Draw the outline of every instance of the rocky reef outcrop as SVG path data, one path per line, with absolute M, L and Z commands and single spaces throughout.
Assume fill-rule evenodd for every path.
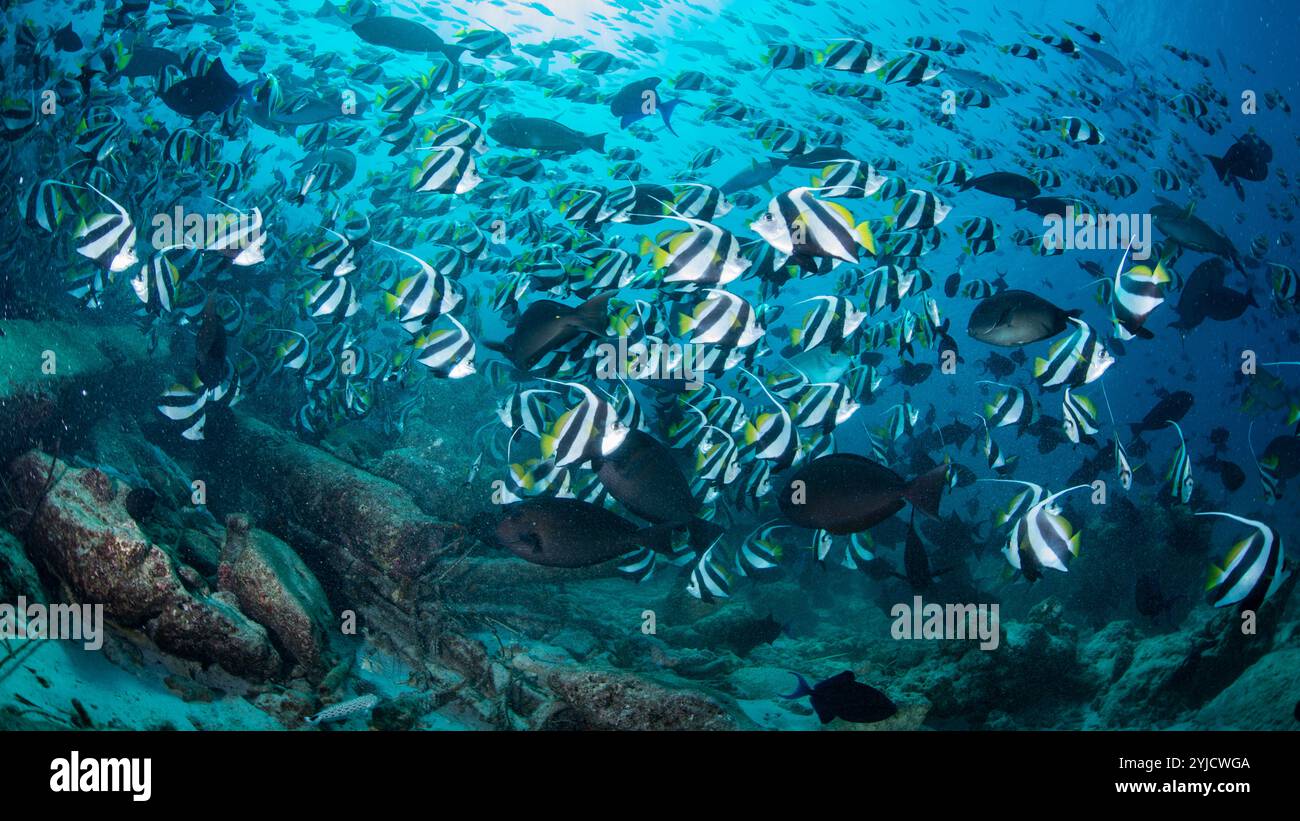
M 13 320 L 0 320 L 5 367 L 0 369 L 0 463 L 5 463 L 40 441 L 75 440 L 102 415 L 103 396 L 132 396 L 141 407 L 165 384 L 170 351 L 166 338 L 153 346 L 133 328 L 52 321 Z
M 333 626 L 333 619 L 327 598 L 317 579 L 287 544 L 270 534 L 252 527 L 246 516 L 230 516 L 226 522 L 226 539 L 218 571 L 218 589 L 233 595 L 241 611 L 268 630 L 275 643 L 286 656 L 302 667 L 308 678 L 319 680 L 333 664 L 328 635 Z
M 216 664 L 231 673 L 257 682 L 277 673 L 282 662 L 263 627 L 243 614 L 228 594 L 201 592 L 172 554 L 147 539 L 126 508 L 126 490 L 100 470 L 72 468 L 56 458 L 32 450 L 13 461 L 7 469 L 7 483 L 18 507 L 10 514 L 10 528 L 23 537 L 29 557 L 56 578 L 65 596 L 76 603 L 103 604 L 105 618 L 118 627 L 142 632 L 165 651 L 187 659 Z

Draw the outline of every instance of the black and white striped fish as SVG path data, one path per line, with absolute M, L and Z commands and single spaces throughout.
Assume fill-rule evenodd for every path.
M 1097 410 L 1093 402 L 1086 397 L 1073 394 L 1068 386 L 1064 390 L 1062 413 L 1062 425 L 1067 438 L 1073 443 L 1077 444 L 1086 437 L 1099 432 Z
M 792 417 L 796 426 L 802 428 L 817 428 L 828 433 L 849 419 L 861 406 L 853 399 L 847 387 L 837 383 L 809 383 L 795 399 Z
M 788 257 L 795 254 L 817 257 L 827 257 L 845 262 L 857 263 L 860 248 L 865 248 L 873 257 L 876 253 L 876 242 L 867 222 L 856 223 L 852 214 L 840 204 L 816 199 L 811 188 L 804 187 L 793 189 L 772 199 L 763 215 L 749 226 L 780 253 Z
M 454 379 L 463 378 L 475 372 L 474 358 L 476 351 L 476 345 L 468 330 L 449 313 L 446 318 L 454 325 L 454 329 L 441 329 L 429 332 L 417 338 L 414 343 L 417 350 L 416 361 L 430 370 L 435 376 Z
M 860 74 L 875 73 L 886 64 L 886 60 L 869 41 L 848 38 L 840 40 L 832 40 L 826 49 L 816 53 L 816 60 L 826 68 L 832 70 Z
M 1186 505 L 1190 500 L 1194 485 L 1194 481 L 1191 472 L 1191 461 L 1188 453 L 1184 436 L 1177 422 L 1171 420 L 1166 423 L 1176 429 L 1180 442 L 1166 475 L 1166 479 L 1170 484 L 1170 496 Z
M 652 269 L 660 273 L 664 284 L 684 291 L 725 284 L 738 279 L 752 264 L 741 252 L 739 239 L 732 233 L 705 221 L 678 217 L 689 225 L 688 230 L 664 232 L 652 241 L 648 239 L 642 243 L 641 255 L 651 254 Z
M 1078 485 L 1047 496 L 1030 507 L 1013 528 L 1003 553 L 1012 567 L 1021 573 L 1030 583 L 1041 577 L 1044 568 L 1067 572 L 1069 562 L 1079 554 L 1080 536 L 1062 514 L 1056 500 L 1069 492 L 1090 487 L 1090 485 Z
M 547 398 L 558 395 L 557 391 L 546 389 L 525 389 L 521 386 L 516 386 L 509 398 L 500 404 L 497 409 L 497 416 L 506 426 L 512 429 L 521 428 L 539 439 L 552 422 L 552 418 L 556 415 Z
M 139 273 L 130 282 L 138 299 L 143 303 L 145 311 L 151 315 L 171 312 L 181 280 L 180 272 L 167 256 L 169 252 L 178 249 L 174 246 L 161 249 L 154 253 L 148 262 L 141 266 Z
M 840 197 L 858 199 L 869 197 L 875 194 L 888 182 L 888 178 L 881 175 L 869 164 L 847 158 L 832 163 L 824 167 L 820 175 L 814 176 L 811 181 L 813 188 L 826 197 Z
M 785 407 L 758 377 L 746 370 L 746 374 L 761 388 L 775 408 L 775 413 L 760 413 L 746 424 L 743 437 L 747 447 L 757 459 L 775 462 L 775 468 L 781 471 L 792 464 L 799 450 L 799 436 L 790 414 Z
M 731 594 L 731 578 L 717 552 L 718 546 L 716 542 L 702 554 L 692 570 L 686 590 L 692 596 L 705 602 L 711 602 L 715 600 L 729 598 Z
M 832 352 L 839 350 L 843 342 L 855 333 L 866 317 L 865 313 L 857 309 L 849 299 L 838 296 L 825 295 L 811 297 L 795 304 L 815 302 L 815 307 L 803 319 L 800 326 L 791 331 L 791 345 L 805 352 L 827 343 Z
M 564 412 L 541 438 L 541 449 L 543 456 L 554 459 L 558 466 L 583 463 L 593 458 L 610 455 L 621 445 L 627 434 L 627 428 L 619 419 L 615 408 L 584 385 L 576 383 L 560 382 L 581 394 L 582 398 L 578 404 Z
M 730 348 L 751 346 L 765 335 L 765 330 L 759 323 L 757 313 L 746 300 L 725 290 L 709 288 L 705 292 L 707 296 L 695 304 L 689 313 L 680 311 L 677 315 L 677 332 L 684 337 L 688 337 L 692 344 L 716 344 Z
M 1253 445 L 1253 431 L 1254 419 L 1248 428 L 1247 441 L 1252 457 L 1255 462 L 1263 491 L 1265 502 L 1270 505 L 1274 504 L 1280 496 L 1279 489 L 1281 480 L 1280 467 L 1280 457 L 1276 454 L 1267 455 L 1262 461 L 1257 455 Z
M 1105 142 L 1105 137 L 1097 126 L 1083 118 L 1074 116 L 1058 117 L 1059 132 L 1062 137 L 1071 141 L 1088 145 L 1098 145 Z
M 1114 337 L 1126 341 L 1138 337 L 1149 340 L 1155 335 L 1143 325 L 1152 311 L 1165 301 L 1163 288 L 1172 281 L 1161 260 L 1152 268 L 1146 265 L 1135 265 L 1127 271 L 1122 271 L 1128 252 L 1126 248 L 1111 290 L 1111 306 Z
M 975 414 L 984 427 L 984 439 L 982 448 L 989 468 L 993 470 L 1000 476 L 1005 476 L 1011 472 L 1018 458 L 1014 455 L 1008 460 L 1003 454 L 1000 448 L 993 439 L 985 417 L 979 414 Z
M 327 319 L 334 322 L 350 317 L 358 311 L 359 304 L 355 287 L 345 278 L 340 277 L 321 282 L 307 290 L 304 295 L 304 305 L 309 316 L 318 319 Z
M 1076 317 L 1067 317 L 1068 321 L 1076 325 L 1076 330 L 1069 337 L 1059 340 L 1050 348 L 1047 359 L 1035 358 L 1034 375 L 1043 387 L 1053 387 L 1065 384 L 1077 386 L 1095 381 L 1115 362 L 1114 358 L 1101 342 L 1096 332 L 1086 323 Z
M 1237 543 L 1230 549 L 1221 563 L 1211 565 L 1206 587 L 1211 604 L 1217 608 L 1237 604 L 1242 612 L 1258 610 L 1265 600 L 1278 590 L 1289 574 L 1286 565 L 1285 549 L 1281 535 L 1264 523 L 1225 512 L 1205 511 L 1195 515 L 1224 517 L 1252 528 L 1251 534 Z
M 57 229 L 64 216 L 64 199 L 59 189 L 64 183 L 49 179 L 36 181 L 18 201 L 20 214 L 26 225 L 32 228 L 39 228 L 52 233 Z
M 790 526 L 775 519 L 755 527 L 745 539 L 736 553 L 735 560 L 736 571 L 739 576 L 752 578 L 772 575 L 779 571 L 785 549 L 773 536 L 774 532 Z
M 202 441 L 206 417 L 205 408 L 210 394 L 196 378 L 189 386 L 177 383 L 164 391 L 157 408 L 160 413 L 167 418 L 187 425 L 180 436 L 191 441 Z
M 74 237 L 79 241 L 76 252 L 92 260 L 102 268 L 115 273 L 122 272 L 138 262 L 134 246 L 137 234 L 129 215 L 124 207 L 91 185 L 84 186 L 111 204 L 117 213 L 99 213 L 86 220 L 82 220 Z M 83 187 L 68 185 L 75 188 Z
M 991 385 L 1003 389 L 992 402 L 984 404 L 984 414 L 988 423 L 994 427 L 1010 426 L 1018 424 L 1026 426 L 1032 423 L 1036 416 L 1036 407 L 1027 389 L 984 380 L 975 383 Z
M 898 202 L 895 210 L 896 214 L 891 229 L 898 231 L 928 229 L 942 223 L 951 210 L 951 206 L 947 205 L 934 193 L 918 189 L 909 189 L 905 197 Z
M 482 182 L 482 178 L 477 172 L 473 156 L 463 148 L 452 146 L 428 148 L 429 153 L 420 166 L 412 171 L 410 178 L 410 188 L 416 191 L 464 194 L 472 190 Z

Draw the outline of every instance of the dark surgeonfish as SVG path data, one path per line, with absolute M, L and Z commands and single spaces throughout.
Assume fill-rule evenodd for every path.
M 835 535 L 845 535 L 864 531 L 890 518 L 909 502 L 931 517 L 937 517 L 942 494 L 948 478 L 948 467 L 941 464 L 909 482 L 884 465 L 855 454 L 842 453 L 823 456 L 804 464 L 779 491 L 778 504 L 785 517 L 796 526 L 824 530 Z
M 70 22 L 68 24 L 53 33 L 53 41 L 56 51 L 71 52 L 77 52 L 82 50 L 83 46 L 83 42 L 79 35 L 74 31 Z
M 1252 130 L 1235 142 L 1222 157 L 1206 155 L 1220 181 L 1233 186 L 1239 199 L 1245 201 L 1245 192 L 1239 180 L 1259 182 L 1267 178 L 1268 165 L 1273 159 L 1273 149 Z
M 1205 467 L 1209 472 L 1217 474 L 1225 490 L 1229 492 L 1235 492 L 1245 483 L 1246 475 L 1243 469 L 1234 462 L 1214 456 L 1198 461 L 1198 465 Z
M 1051 338 L 1066 330 L 1069 318 L 1081 316 L 1079 309 L 1065 311 L 1031 292 L 1020 290 L 1008 290 L 990 296 L 981 301 L 972 313 L 968 326 L 968 333 L 973 338 L 993 345 L 1015 347 Z
M 1187 391 L 1168 392 L 1162 389 L 1156 393 L 1161 398 L 1139 422 L 1130 423 L 1131 434 L 1136 437 L 1144 432 L 1162 429 L 1170 422 L 1177 422 L 1182 420 L 1193 406 L 1195 399 L 1194 395 Z
M 1221 258 L 1214 257 L 1200 263 L 1188 277 L 1175 308 L 1179 318 L 1169 326 L 1187 332 L 1200 325 L 1204 320 L 1229 321 L 1238 318 L 1250 307 L 1259 307 L 1252 291 L 1239 292 L 1224 285 L 1227 273 L 1226 265 Z
M 648 433 L 631 427 L 618 448 L 608 455 L 594 458 L 592 464 L 603 487 L 632 513 L 654 524 L 688 527 L 690 534 L 691 547 L 698 554 L 703 553 L 723 531 L 719 526 L 697 517 L 701 503 L 691 494 L 689 482 L 674 458 L 672 451 Z
M 1208 223 L 1193 215 L 1195 201 L 1187 208 L 1182 208 L 1166 200 L 1158 198 L 1160 202 L 1149 210 L 1155 227 L 1166 237 L 1184 248 L 1223 257 L 1231 261 L 1238 270 L 1244 270 L 1240 255 L 1233 243 L 1223 234 L 1210 227 Z
M 1300 436 L 1292 435 L 1280 435 L 1271 440 L 1265 448 L 1261 455 L 1261 460 L 1269 462 L 1276 461 L 1279 478 L 1290 479 L 1300 474 Z
M 248 95 L 253 84 L 241 85 L 228 74 L 220 58 L 217 58 L 203 75 L 181 80 L 162 93 L 161 98 L 169 108 L 181 115 L 194 118 L 206 113 L 222 114 L 240 99 Z
M 445 42 L 437 33 L 415 20 L 384 15 L 375 15 L 357 21 L 350 27 L 361 39 L 371 44 L 403 52 L 421 54 L 439 54 L 445 57 L 452 67 L 447 87 L 455 89 L 460 86 L 461 65 L 460 58 L 467 49 L 462 46 Z
M 532 302 L 520 317 L 511 334 L 501 343 L 486 342 L 487 347 L 502 353 L 520 370 L 529 371 L 546 353 L 558 349 L 584 333 L 599 336 L 603 335 L 607 324 L 606 306 L 615 293 L 610 292 L 596 296 L 577 306 L 569 306 L 550 300 L 539 300 Z
M 119 68 L 109 67 L 110 80 L 121 76 L 128 79 L 155 77 L 166 68 L 173 66 L 179 68 L 182 64 L 182 58 L 173 51 L 165 48 L 143 45 L 134 45 L 131 49 L 126 63 Z
M 1016 210 L 1025 210 L 1041 217 L 1058 216 L 1063 216 L 1068 208 L 1074 208 L 1078 211 L 1078 201 L 1061 197 L 1047 196 L 1037 196 L 1030 199 L 1016 202 Z
M 823 145 L 811 149 L 800 154 L 794 154 L 784 160 L 773 159 L 778 161 L 784 167 L 821 170 L 827 165 L 839 162 L 862 162 L 853 153 L 842 147 L 833 145 Z
M 1035 198 L 1041 192 L 1038 184 L 1028 177 L 1012 172 L 992 172 L 969 180 L 962 186 L 962 190 L 974 189 L 993 195 L 1021 202 L 1026 202 Z
M 586 135 L 551 119 L 513 114 L 504 114 L 493 119 L 487 130 L 488 136 L 501 145 L 512 148 L 527 149 L 564 154 L 571 154 L 588 149 L 604 154 L 604 133 Z
M 782 697 L 792 699 L 809 696 L 811 705 L 823 725 L 837 718 L 854 723 L 874 723 L 888 719 L 897 713 L 897 706 L 882 692 L 856 680 L 853 671 L 845 671 L 812 686 L 800 675 L 796 673 L 797 685 L 795 691 Z
M 669 132 L 675 134 L 670 119 L 674 109 L 682 100 L 665 100 L 660 98 L 657 88 L 662 81 L 660 77 L 651 77 L 628 84 L 614 94 L 610 101 L 610 112 L 620 119 L 620 127 L 625 129 L 637 121 L 657 113 L 661 116 Z
M 455 63 L 466 49 L 458 45 L 446 43 L 437 33 L 415 20 L 383 15 L 376 15 L 353 23 L 351 28 L 361 39 L 371 44 L 403 52 L 423 54 L 440 53 Z
M 487 514 L 475 522 L 481 538 L 534 564 L 552 567 L 577 568 L 593 566 L 622 556 L 637 549 L 639 528 L 624 518 L 602 507 L 582 500 L 552 497 L 538 497 L 502 506 L 496 514 Z
M 266 100 L 255 100 L 249 111 L 250 118 L 259 125 L 275 131 L 286 130 L 292 133 L 295 128 L 330 121 L 336 119 L 356 119 L 368 112 L 369 104 L 363 99 L 358 99 L 351 109 L 344 105 L 342 98 L 332 99 L 310 96 L 306 96 L 295 101 L 292 106 L 271 110 Z M 350 109 L 353 113 L 344 113 Z
M 993 77 L 973 70 L 950 68 L 945 71 L 945 77 L 954 79 L 967 87 L 983 92 L 994 98 L 1003 98 L 1008 96 L 1009 92 L 1001 82 Z
M 205 387 L 214 388 L 222 382 L 226 374 L 226 358 L 228 343 L 224 323 L 218 311 L 216 299 L 210 297 L 203 310 L 199 324 L 196 339 L 196 372 Z
M 768 187 L 771 180 L 777 176 L 787 165 L 785 161 L 778 158 L 772 158 L 762 163 L 754 161 L 749 168 L 741 171 L 731 177 L 720 186 L 720 190 L 725 194 L 732 194 L 758 187 Z

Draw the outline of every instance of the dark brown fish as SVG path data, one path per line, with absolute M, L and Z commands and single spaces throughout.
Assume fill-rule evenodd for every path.
M 486 536 L 501 547 L 532 563 L 551 567 L 578 568 L 592 566 L 618 557 L 636 548 L 636 537 L 639 530 L 634 524 L 602 507 L 581 500 L 540 497 L 503 506 Z
M 947 466 L 940 465 L 909 482 L 884 465 L 854 454 L 830 454 L 811 461 L 802 466 L 779 492 L 778 503 L 784 516 L 793 524 L 811 529 L 820 529 L 839 535 L 864 531 L 888 519 L 910 502 L 932 517 L 936 517 L 948 472 Z
M 593 297 L 578 306 L 568 306 L 552 300 L 538 300 L 529 305 L 516 323 L 513 333 L 501 343 L 486 343 L 490 348 L 504 354 L 519 370 L 528 371 L 546 354 L 563 346 L 584 333 L 600 337 L 604 334 L 608 321 L 605 307 L 615 292 L 608 292 Z
M 1008 290 L 990 296 L 980 302 L 973 311 L 968 326 L 968 332 L 971 337 L 988 344 L 1006 347 L 1016 347 L 1051 338 L 1066 330 L 1069 318 L 1079 316 L 1081 312 L 1077 310 L 1065 311 L 1033 293 L 1021 290 Z
M 196 339 L 196 370 L 203 384 L 210 388 L 219 385 L 226 373 L 227 336 L 224 323 L 216 307 L 216 300 L 210 297 L 202 313 Z

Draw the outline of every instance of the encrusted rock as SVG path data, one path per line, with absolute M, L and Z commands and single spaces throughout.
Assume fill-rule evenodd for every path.
M 1191 726 L 1207 729 L 1279 730 L 1292 730 L 1296 727 L 1295 705 L 1300 702 L 1300 649 L 1287 649 L 1272 652 L 1253 664 L 1232 684 L 1201 709 L 1193 721 Z
M 326 596 L 317 579 L 289 546 L 269 533 L 252 528 L 245 517 L 232 516 L 227 519 L 227 536 L 218 573 L 220 590 L 233 593 L 241 611 L 269 630 L 288 655 L 302 666 L 310 678 L 319 680 L 334 662 L 329 656 L 328 642 L 331 614 Z
M 23 510 L 10 525 L 26 535 L 28 554 L 61 580 L 75 601 L 103 605 L 106 619 L 115 624 L 144 632 L 165 652 L 206 663 L 215 663 L 231 673 L 255 680 L 268 678 L 277 672 L 282 662 L 262 627 L 246 618 L 234 605 L 218 596 L 206 597 L 188 591 L 169 554 L 147 540 L 124 506 L 125 491 L 98 469 L 75 469 L 33 450 L 16 459 L 9 467 L 9 483 Z
M 557 667 L 546 676 L 545 685 L 574 712 L 584 728 L 619 730 L 726 730 L 737 729 L 736 719 L 718 702 L 702 693 L 684 689 L 671 689 L 638 676 Z
M 409 493 L 398 485 L 360 469 L 250 417 L 236 414 L 228 452 L 255 455 L 255 462 L 232 462 L 225 466 L 223 480 L 209 483 L 210 504 L 220 505 L 229 485 L 248 484 L 262 500 L 273 500 L 259 518 L 259 523 L 278 537 L 300 547 L 298 536 L 305 529 L 320 539 L 315 546 L 326 555 L 305 557 L 314 568 L 318 563 L 330 567 L 340 581 L 352 585 L 366 585 L 393 600 L 401 601 L 406 586 L 420 578 L 459 545 L 460 529 L 424 514 Z
M 19 596 L 24 596 L 30 601 L 42 601 L 46 598 L 36 569 L 29 560 L 22 544 L 17 537 L 4 530 L 0 530 L 0 602 L 15 602 Z

